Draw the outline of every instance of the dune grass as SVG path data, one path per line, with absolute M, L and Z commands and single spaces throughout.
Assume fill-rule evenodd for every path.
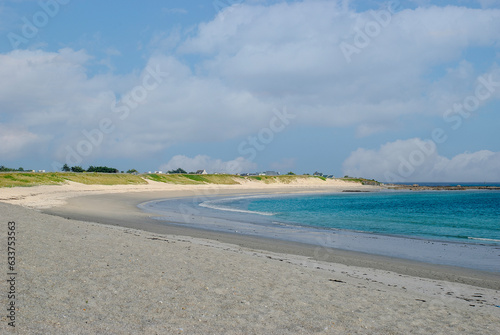
M 223 174 L 196 175 L 190 174 L 148 174 L 143 176 L 151 180 L 159 182 L 176 184 L 180 185 L 205 184 L 233 185 L 246 180 L 261 182 L 267 184 L 279 183 L 284 184 L 288 184 L 298 180 L 303 180 L 316 177 L 309 176 L 293 175 L 271 176 L 243 176 Z M 322 180 L 326 180 L 326 178 L 321 178 Z
M 320 179 L 324 181 L 328 180 L 327 179 L 323 177 L 314 176 L 306 175 L 282 175 L 278 176 L 252 176 L 244 177 L 250 180 L 255 180 L 263 182 L 267 184 L 277 183 L 288 184 L 289 184 L 295 181 L 311 179 L 311 178 Z
M 38 185 L 55 185 L 64 183 L 65 179 L 58 173 L 38 173 L 16 172 L 10 172 L 8 173 L 0 173 L 0 187 L 26 187 Z
M 138 175 L 126 174 L 102 173 L 62 173 L 63 177 L 67 180 L 79 183 L 90 185 L 134 185 L 147 184 L 147 181 L 142 178 Z
M 171 184 L 182 185 L 196 185 L 207 184 L 234 185 L 247 180 L 261 182 L 267 184 L 289 184 L 295 181 L 306 180 L 311 178 L 320 179 L 326 181 L 326 178 L 306 175 L 259 176 L 242 176 L 223 174 L 204 175 L 182 174 L 151 174 L 135 175 L 131 174 L 89 173 L 52 172 L 44 173 L 17 172 L 10 172 L 6 173 L 0 173 L 0 187 L 26 187 L 40 185 L 58 185 L 66 183 L 68 181 L 89 185 L 134 185 L 147 184 L 147 180 Z M 365 179 L 345 179 L 346 180 L 357 182 L 367 181 Z
M 210 184 L 221 184 L 228 185 L 237 184 L 239 183 L 235 180 L 236 176 L 228 175 L 202 175 L 180 174 L 158 175 L 160 174 L 148 174 L 143 176 L 151 180 L 159 182 L 177 184 L 183 185 Z
M 127 174 L 86 173 L 61 173 L 57 172 L 51 173 L 37 173 L 13 172 L 11 173 L 0 173 L 0 187 L 27 187 L 41 185 L 59 185 L 69 181 L 90 185 L 119 185 L 142 184 L 147 184 L 147 182 L 139 176 Z

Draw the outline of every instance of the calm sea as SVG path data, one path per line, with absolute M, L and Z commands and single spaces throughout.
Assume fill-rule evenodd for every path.
M 343 193 L 339 194 L 249 197 L 222 199 L 206 201 L 202 206 L 220 210 L 253 213 L 268 217 L 272 221 L 301 226 L 366 232 L 378 234 L 404 236 L 440 240 L 450 240 L 473 243 L 500 244 L 500 191 L 478 191 L 394 192 L 360 193 Z

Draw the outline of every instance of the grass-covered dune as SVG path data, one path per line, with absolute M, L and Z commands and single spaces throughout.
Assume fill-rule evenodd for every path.
M 26 187 L 40 185 L 58 185 L 63 184 L 69 181 L 90 185 L 119 185 L 142 184 L 148 184 L 145 180 L 139 176 L 128 174 L 117 174 L 95 173 L 72 173 L 66 172 L 42 173 L 20 172 L 11 172 L 9 173 L 0 173 L 0 187 Z
M 224 184 L 226 185 L 239 184 L 246 181 L 250 181 L 261 182 L 267 184 L 277 183 L 288 184 L 295 181 L 313 179 L 319 178 L 323 180 L 327 178 L 302 175 L 265 176 L 243 176 L 223 174 L 196 175 L 188 174 L 147 174 L 142 177 L 155 181 L 167 183 L 178 184 Z
M 240 184 L 247 181 L 259 182 L 267 184 L 289 184 L 294 182 L 312 180 L 319 180 L 326 181 L 327 179 L 323 177 L 304 175 L 262 176 L 242 176 L 223 174 L 202 175 L 184 174 L 142 174 L 144 175 L 101 173 L 81 173 L 59 172 L 38 173 L 26 172 L 9 172 L 7 173 L 0 173 L 0 187 L 26 187 L 40 185 L 60 185 L 70 181 L 83 184 L 92 185 L 121 185 L 148 184 L 147 180 L 171 184 L 182 185 L 191 185 L 210 184 L 229 185 Z M 348 181 L 361 183 L 365 183 L 366 179 L 341 179 Z
M 236 184 L 240 184 L 236 181 L 239 176 L 227 175 L 204 175 L 182 174 L 146 174 L 141 177 L 154 181 L 173 184 L 187 185 L 198 184 L 223 184 L 227 185 Z

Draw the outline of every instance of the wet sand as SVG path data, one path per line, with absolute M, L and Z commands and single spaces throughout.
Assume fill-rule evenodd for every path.
M 210 195 L 215 195 L 213 190 L 209 194 L 196 191 L 161 191 L 157 192 L 145 192 L 129 194 L 106 194 L 68 199 L 66 205 L 43 210 L 46 213 L 76 220 L 94 222 L 144 230 L 152 233 L 169 234 L 202 238 L 238 245 L 242 247 L 303 256 L 319 261 L 323 261 L 363 267 L 367 267 L 396 272 L 405 275 L 449 281 L 500 290 L 500 273 L 494 273 L 458 267 L 425 263 L 393 257 L 389 257 L 339 249 L 320 247 L 309 244 L 223 232 L 219 232 L 182 226 L 182 221 L 175 225 L 169 225 L 165 222 L 153 218 L 157 215 L 141 211 L 137 206 L 147 201 L 172 198 L 189 197 L 206 199 Z M 283 189 L 261 190 L 239 190 L 220 190 L 215 192 L 219 195 L 236 195 L 269 193 L 273 194 L 287 192 Z M 302 193 L 304 189 L 296 189 L 296 193 Z

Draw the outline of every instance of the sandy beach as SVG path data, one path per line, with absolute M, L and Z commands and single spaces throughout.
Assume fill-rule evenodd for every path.
M 288 193 L 293 192 L 330 192 L 371 187 L 333 181 L 329 184 L 317 183 L 278 185 L 247 184 L 222 186 L 178 186 L 151 182 L 147 185 L 99 186 L 70 183 L 60 186 L 0 189 L 0 211 L 3 221 L 2 240 L 7 243 L 7 221 L 15 222 L 17 236 L 16 247 L 17 274 L 16 283 L 16 332 L 20 334 L 364 334 L 496 334 L 500 325 L 500 274 L 428 264 L 340 250 L 327 250 L 319 258 L 316 247 L 295 243 L 273 241 L 234 234 L 212 232 L 163 224 L 137 208 L 137 204 L 151 200 L 178 197 L 203 197 L 220 194 Z M 8 281 L 2 280 L 1 305 L 7 306 Z M 4 315 L 0 324 L 1 333 L 12 331 Z

